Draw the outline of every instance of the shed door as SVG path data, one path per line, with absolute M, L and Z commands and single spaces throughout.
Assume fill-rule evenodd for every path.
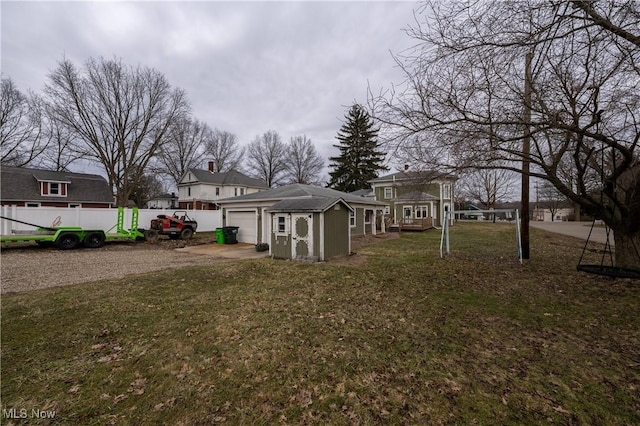
M 236 236 L 238 242 L 256 244 L 257 242 L 257 215 L 255 211 L 228 211 L 226 215 L 226 226 L 239 226 L 237 237 Z
M 313 222 L 311 214 L 292 214 L 292 257 L 303 256 L 313 256 Z

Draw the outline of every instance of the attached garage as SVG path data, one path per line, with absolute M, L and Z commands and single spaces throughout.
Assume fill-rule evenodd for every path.
M 257 244 L 258 240 L 258 230 L 259 228 L 258 223 L 259 217 L 255 209 L 250 211 L 246 210 L 242 211 L 238 210 L 227 210 L 226 215 L 225 226 L 234 226 L 239 227 L 237 237 L 237 241 L 243 243 Z

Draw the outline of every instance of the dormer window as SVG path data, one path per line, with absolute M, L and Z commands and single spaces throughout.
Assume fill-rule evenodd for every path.
M 67 182 L 50 182 L 44 181 L 40 183 L 41 191 L 41 196 L 65 197 L 67 196 Z

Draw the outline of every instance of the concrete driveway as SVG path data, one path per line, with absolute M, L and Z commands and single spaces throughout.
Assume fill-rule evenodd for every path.
M 268 251 L 264 252 L 256 252 L 254 244 L 238 243 L 236 244 L 207 244 L 192 246 L 176 249 L 176 251 L 181 252 L 211 256 L 216 258 L 229 259 L 240 259 L 265 257 L 269 256 Z
M 549 222 L 531 221 L 529 226 L 536 228 L 565 235 L 571 236 L 585 240 L 588 238 L 592 222 Z M 591 234 L 590 241 L 605 244 L 607 239 L 606 234 L 606 229 L 603 225 L 599 225 L 596 223 Z M 613 233 L 611 231 L 609 242 L 612 247 L 614 244 Z

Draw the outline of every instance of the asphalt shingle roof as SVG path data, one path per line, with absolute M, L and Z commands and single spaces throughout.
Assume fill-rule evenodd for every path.
M 455 179 L 455 176 L 445 173 L 434 171 L 411 171 L 407 172 L 401 171 L 395 173 L 383 176 L 370 180 L 371 183 L 389 182 L 400 181 L 411 181 L 419 183 L 422 182 L 427 182 L 439 179 L 448 179 L 450 180 Z
M 198 181 L 202 183 L 207 183 L 221 185 L 235 185 L 252 187 L 257 188 L 267 188 L 266 183 L 262 180 L 250 177 L 236 170 L 232 170 L 225 172 L 213 173 L 205 169 L 191 169 L 189 170 Z M 188 183 L 186 181 L 183 185 Z
M 388 204 L 355 195 L 339 191 L 329 188 L 325 188 L 317 186 L 300 184 L 293 184 L 275 188 L 265 191 L 224 199 L 217 201 L 221 204 L 228 202 L 255 201 L 266 200 L 278 200 L 300 198 L 308 198 L 317 197 L 335 199 L 341 198 L 348 203 L 356 203 L 385 206 Z
M 62 172 L 18 167 L 2 166 L 0 170 L 0 200 L 5 201 L 31 201 L 35 202 L 50 201 L 57 202 L 114 203 L 113 194 L 106 180 L 101 175 L 66 172 Z M 64 182 L 68 183 L 66 197 L 52 196 L 42 196 L 39 181 Z
M 274 204 L 268 211 L 279 212 L 323 212 L 335 204 L 341 201 L 343 199 L 339 198 L 311 197 L 312 198 L 307 198 L 285 199 Z

